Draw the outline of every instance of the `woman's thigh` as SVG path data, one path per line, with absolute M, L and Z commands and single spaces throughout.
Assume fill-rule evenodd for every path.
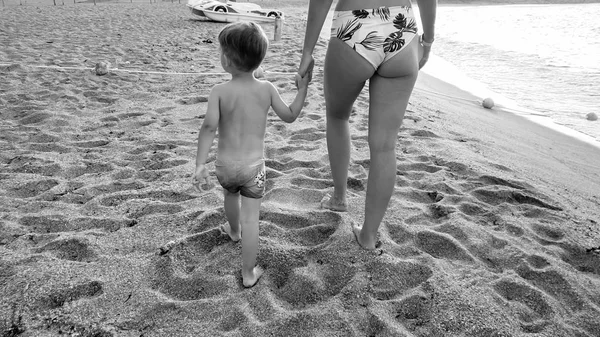
M 332 37 L 328 45 L 324 68 L 324 91 L 326 104 L 327 116 L 340 119 L 348 119 L 354 102 L 364 86 L 365 82 L 374 75 L 375 70 L 371 64 L 348 45 L 339 39 Z
M 372 150 L 389 150 L 394 148 L 397 138 L 397 134 L 404 116 L 410 97 L 418 76 L 418 40 L 414 39 L 407 47 L 388 61 L 382 64 L 370 80 L 369 91 L 369 142 Z

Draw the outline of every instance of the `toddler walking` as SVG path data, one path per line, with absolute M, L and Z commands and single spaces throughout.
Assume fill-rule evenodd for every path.
M 209 95 L 207 112 L 199 132 L 196 165 L 193 181 L 194 186 L 200 189 L 207 181 L 209 174 L 206 165 L 208 154 L 218 129 L 218 145 L 215 172 L 219 182 L 224 190 L 224 208 L 228 223 L 222 226 L 222 230 L 228 234 L 233 241 L 242 240 L 242 277 L 244 287 L 253 287 L 257 282 L 264 271 L 256 264 L 259 236 L 259 210 L 265 187 L 264 140 L 268 114 L 270 107 L 284 121 L 290 123 L 296 120 L 306 99 L 310 73 L 302 77 L 297 74 L 295 80 L 298 91 L 294 101 L 289 106 L 283 101 L 274 85 L 269 82 L 256 79 L 253 73 L 260 65 L 266 54 L 269 43 L 265 33 L 259 25 L 253 22 L 235 22 L 224 27 L 219 35 L 221 67 L 232 76 L 229 81 L 215 86 Z

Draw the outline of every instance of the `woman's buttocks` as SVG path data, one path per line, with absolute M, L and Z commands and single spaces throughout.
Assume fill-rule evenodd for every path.
M 384 6 L 388 7 L 403 6 L 411 6 L 411 0 L 375 0 L 371 1 L 359 0 L 338 0 L 335 10 L 338 11 L 344 11 L 362 9 L 367 9 L 378 8 Z

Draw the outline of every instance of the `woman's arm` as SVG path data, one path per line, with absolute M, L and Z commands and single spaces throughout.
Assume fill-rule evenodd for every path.
M 312 64 L 314 61 L 312 55 L 317 42 L 325 20 L 332 4 L 333 0 L 310 0 L 309 5 L 308 14 L 301 61 L 298 73 L 304 78 Z
M 423 26 L 423 41 L 426 43 L 433 43 L 435 36 L 435 25 L 437 5 L 437 0 L 417 0 L 418 5 L 422 24 Z
M 420 57 L 419 64 L 419 70 L 428 62 L 432 44 L 435 38 L 435 25 L 437 5 L 437 0 L 417 0 L 423 29 L 423 34 L 421 37 L 419 53 Z

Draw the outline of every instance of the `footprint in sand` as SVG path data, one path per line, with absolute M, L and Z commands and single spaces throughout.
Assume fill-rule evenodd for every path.
M 290 246 L 309 247 L 316 246 L 326 242 L 329 238 L 337 229 L 341 222 L 341 215 L 331 212 L 313 212 L 294 214 L 266 211 L 261 214 L 261 228 L 264 233 L 264 237 L 268 238 L 272 237 L 285 242 Z
M 430 231 L 421 231 L 416 234 L 415 241 L 418 248 L 434 257 L 441 259 L 447 259 L 465 262 L 468 263 L 473 263 L 474 259 L 462 245 L 454 239 L 446 235 Z
M 309 189 L 274 188 L 267 192 L 263 199 L 263 203 L 292 210 L 295 209 L 302 210 L 311 207 L 315 208 L 319 204 L 323 197 L 323 193 L 322 192 Z
M 395 304 L 391 311 L 395 313 L 395 319 L 411 331 L 415 331 L 421 326 L 425 325 L 430 322 L 435 314 L 432 308 L 432 303 L 431 299 L 420 294 L 416 294 L 408 297 Z M 490 334 L 484 336 L 494 336 Z
M 319 302 L 336 295 L 355 274 L 348 261 L 344 261 L 340 264 L 338 259 L 334 258 L 323 252 L 331 243 L 330 238 L 340 226 L 342 219 L 339 214 L 331 212 L 276 212 L 266 211 L 261 216 L 261 248 L 259 252 L 259 262 L 267 271 L 269 279 L 274 283 L 277 297 L 296 307 L 301 307 Z
M 565 253 L 560 254 L 560 256 L 563 261 L 568 263 L 581 272 L 590 273 L 597 275 L 600 275 L 600 254 L 595 253 L 595 249 L 586 248 L 566 243 L 559 244 Z M 600 307 L 600 293 L 598 297 L 597 303 Z
M 151 203 L 145 203 L 138 208 L 134 207 L 130 207 L 127 213 L 127 217 L 134 219 L 138 219 L 145 216 L 156 214 L 174 214 L 182 212 L 186 209 L 179 205 L 173 204 Z
M 241 262 L 238 251 L 232 248 L 233 243 L 227 235 L 222 233 L 217 227 L 206 231 L 187 236 L 175 242 L 168 243 L 159 249 L 158 254 L 153 258 L 149 273 L 151 288 L 156 290 L 174 299 L 182 301 L 198 300 L 215 296 L 221 296 L 242 287 L 239 270 Z
M 151 144 L 137 147 L 130 151 L 128 151 L 129 154 L 138 155 L 136 154 L 150 153 L 154 153 L 157 151 L 167 151 L 172 150 L 178 147 L 178 145 L 174 144 L 169 144 L 153 143 L 155 144 Z
M 307 141 L 312 142 L 320 140 L 325 138 L 325 132 L 321 130 L 314 128 L 309 128 L 295 131 L 291 134 L 289 138 L 291 143 L 296 143 L 293 141 Z
M 104 293 L 103 287 L 103 283 L 99 281 L 91 281 L 83 283 L 71 287 L 55 289 L 52 289 L 49 294 L 41 296 L 37 301 L 38 305 L 45 309 L 56 309 L 64 306 L 65 303 L 72 302 L 82 299 L 88 299 L 100 296 Z
M 4 171 L 14 173 L 33 174 L 37 174 L 45 176 L 57 176 L 62 171 L 62 167 L 57 163 L 53 161 L 32 157 L 18 156 L 10 160 L 5 167 L 0 168 L 1 171 Z
M 50 114 L 43 112 L 38 112 L 26 116 L 18 120 L 19 124 L 25 125 L 36 124 L 41 123 L 54 116 Z
M 278 171 L 282 172 L 294 169 L 301 168 L 310 168 L 314 169 L 322 167 L 324 165 L 318 160 L 307 161 L 292 159 L 285 161 L 281 160 L 265 159 L 265 165 L 269 168 Z
M 46 179 L 44 180 L 32 181 L 19 185 L 10 189 L 15 197 L 22 198 L 29 198 L 37 196 L 49 190 L 58 185 L 59 185 L 59 181 L 52 179 Z
M 552 319 L 554 312 L 545 294 L 544 294 L 528 284 L 520 282 L 516 282 L 510 279 L 502 279 L 493 284 L 492 289 L 508 302 L 507 305 L 512 307 L 512 311 L 516 313 L 522 325 L 523 332 L 534 332 L 534 326 L 538 327 L 539 332 L 543 329 L 544 324 L 547 320 Z
M 553 244 L 562 241 L 565 235 L 560 229 L 555 228 L 551 228 L 548 226 L 537 223 L 529 225 L 530 227 L 537 236 L 538 241 L 542 244 Z
M 28 145 L 28 149 L 32 151 L 45 152 L 55 152 L 60 154 L 72 152 L 72 148 L 53 143 L 32 143 Z
M 114 232 L 121 228 L 134 226 L 137 222 L 135 220 L 127 219 L 95 218 L 85 217 L 70 219 L 60 215 L 46 216 L 28 216 L 22 217 L 19 221 L 19 223 L 35 233 L 52 233 L 76 231 L 82 231 L 96 228 L 105 230 L 109 232 Z
M 555 298 L 558 301 L 574 311 L 582 310 L 585 304 L 581 297 L 565 277 L 555 270 L 537 270 L 531 269 L 527 264 L 523 263 L 514 270 L 518 275 L 525 280 L 548 295 Z
M 374 261 L 367 266 L 367 270 L 370 274 L 371 280 L 371 291 L 374 297 L 378 300 L 385 301 L 393 299 L 403 295 L 409 290 L 417 287 L 428 280 L 434 274 L 430 267 L 416 263 L 402 260 L 391 257 L 387 259 L 381 259 Z
M 113 164 L 102 162 L 87 161 L 82 161 L 82 166 L 74 166 L 67 168 L 65 173 L 62 175 L 66 178 L 71 179 L 76 178 L 82 176 L 86 174 L 93 174 L 111 172 L 114 170 Z
M 530 195 L 526 192 L 507 189 L 501 187 L 497 187 L 489 186 L 491 187 L 478 188 L 472 191 L 470 194 L 482 202 L 493 206 L 497 206 L 504 203 L 519 205 L 521 204 L 530 205 L 557 211 L 561 211 L 562 208 L 554 206 L 547 202 L 541 200 L 540 198 Z
M 91 262 L 97 259 L 97 255 L 92 248 L 91 249 L 86 239 L 76 238 L 71 238 L 69 239 L 64 239 L 53 241 L 34 251 L 39 253 L 47 251 L 53 253 L 56 257 L 60 259 L 78 262 Z
M 73 146 L 81 148 L 86 148 L 90 149 L 92 148 L 101 147 L 109 144 L 111 142 L 107 140 L 93 140 L 91 141 L 85 141 L 72 143 L 72 147 Z
M 153 191 L 142 193 L 137 193 L 121 194 L 110 196 L 105 197 L 100 200 L 100 204 L 104 206 L 111 207 L 118 206 L 125 202 L 129 200 L 143 199 L 147 199 L 155 201 L 159 201 L 167 203 L 177 203 L 197 198 L 195 196 L 187 194 L 174 191 L 166 190 L 159 190 L 157 191 Z

